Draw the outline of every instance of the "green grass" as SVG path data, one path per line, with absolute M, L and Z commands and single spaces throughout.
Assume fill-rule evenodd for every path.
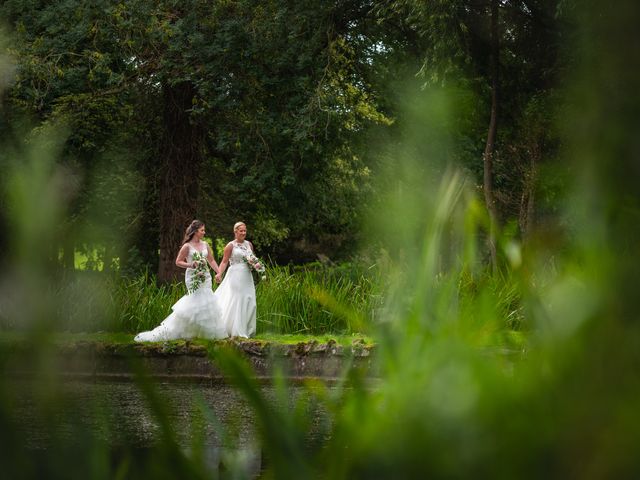
M 257 333 L 313 335 L 335 334 L 348 335 L 365 331 L 374 322 L 382 303 L 384 288 L 376 269 L 353 264 L 346 264 L 328 268 L 315 265 L 299 268 L 272 266 L 268 268 L 268 279 L 257 286 Z M 158 285 L 154 276 L 147 273 L 131 278 L 91 271 L 79 271 L 66 277 L 62 282 L 52 283 L 48 288 L 55 310 L 50 316 L 57 318 L 56 330 L 78 332 L 125 332 L 131 334 L 152 329 L 171 313 L 171 307 L 186 291 L 183 283 Z M 20 328 L 13 318 L 0 318 L 0 326 L 5 329 Z
M 376 329 L 385 313 L 385 299 L 390 293 L 380 267 L 348 263 L 338 266 L 326 267 L 315 264 L 300 267 L 272 266 L 268 268 L 268 279 L 257 286 L 257 339 L 284 336 L 292 339 L 328 336 L 348 338 L 355 334 L 369 334 Z M 97 335 L 102 332 L 132 336 L 138 332 L 152 329 L 171 313 L 171 306 L 186 292 L 183 283 L 159 285 L 151 274 L 145 273 L 133 278 L 106 275 L 100 272 L 82 271 L 68 277 L 56 287 L 50 286 L 55 310 L 52 314 L 57 320 L 54 330 Z M 512 278 L 483 272 L 472 275 L 463 270 L 439 275 L 429 290 L 447 287 L 449 296 L 457 298 L 462 318 L 466 318 L 468 332 L 475 320 L 492 317 L 492 330 L 505 333 L 496 341 L 514 345 L 512 333 L 527 327 L 522 323 L 523 309 L 517 284 Z M 407 314 L 414 308 L 416 293 L 403 287 L 403 300 Z M 19 325 L 6 318 L 0 320 L 2 330 L 19 329 Z M 480 313 L 478 305 L 489 311 Z
M 351 263 L 336 267 L 311 266 L 295 269 L 291 267 L 271 267 L 268 271 L 268 280 L 259 284 L 257 288 L 257 333 L 266 332 L 320 334 L 331 332 L 352 333 L 365 329 L 376 320 L 377 312 L 382 305 L 382 293 L 384 286 L 376 269 L 369 269 Z
M 339 345 L 348 346 L 357 343 L 367 346 L 375 345 L 373 338 L 365 335 L 355 334 L 347 335 L 333 334 L 313 335 L 265 333 L 254 336 L 248 340 L 266 343 L 273 343 L 285 345 L 292 345 L 311 342 L 326 343 L 332 341 Z M 134 334 L 129 333 L 107 332 L 80 333 L 66 332 L 61 332 L 53 335 L 50 339 L 54 345 L 62 345 L 86 342 L 120 345 L 134 344 Z M 0 336 L 0 345 L 11 345 L 27 340 L 27 336 L 24 332 L 8 331 L 1 331 Z M 191 341 L 196 344 L 208 345 L 217 341 L 201 339 L 195 339 Z
M 172 284 L 158 285 L 153 276 L 146 274 L 131 279 L 115 277 L 111 279 L 110 284 L 112 293 L 111 302 L 111 322 L 107 329 L 112 331 L 133 332 L 147 331 L 158 325 L 171 311 L 171 306 L 182 296 L 187 293 L 183 284 Z
M 384 313 L 388 286 L 379 266 L 368 266 L 356 263 L 348 263 L 327 268 L 316 264 L 300 267 L 274 266 L 268 267 L 268 278 L 257 286 L 257 336 L 274 335 L 288 335 L 309 336 L 366 334 L 376 329 Z M 55 330 L 75 332 L 108 332 L 133 334 L 152 329 L 170 314 L 172 305 L 185 293 L 184 285 L 180 283 L 159 285 L 153 276 L 147 273 L 131 278 L 84 271 L 75 273 L 51 292 L 57 309 L 54 316 L 59 319 Z M 463 316 L 473 323 L 474 319 L 493 316 L 495 330 L 508 332 L 521 330 L 523 313 L 517 283 L 512 278 L 481 271 L 473 275 L 463 270 L 438 275 L 430 290 L 447 287 L 449 296 L 457 299 Z M 410 311 L 416 295 L 411 289 L 403 288 L 405 306 Z M 4 330 L 16 327 L 5 318 L 2 324 Z M 478 304 L 491 312 L 478 312 Z
M 333 341 L 340 345 L 349 346 L 355 342 L 362 343 L 367 346 L 375 344 L 374 339 L 370 336 L 359 334 L 344 335 L 334 334 L 309 335 L 299 334 L 289 334 L 263 333 L 255 336 L 254 339 L 281 344 L 291 344 L 306 343 L 314 341 L 320 343 L 325 343 Z
M 458 177 L 445 177 L 435 190 L 418 175 L 436 148 L 415 159 L 419 169 L 403 171 L 402 151 L 393 160 L 393 176 L 388 177 L 390 208 L 376 213 L 377 225 L 388 228 L 389 249 L 403 247 L 384 279 L 357 269 L 313 270 L 272 269 L 269 280 L 258 288 L 260 338 L 292 342 L 353 331 L 365 322 L 376 344 L 380 381 L 369 385 L 356 370 L 344 373 L 350 382 L 330 387 L 317 382 L 305 386 L 307 395 L 288 393 L 285 379 L 275 378 L 273 391 L 264 392 L 243 358 L 222 348 L 210 353 L 244 396 L 252 415 L 238 408 L 239 423 L 255 419 L 264 478 L 382 479 L 387 478 L 479 478 L 512 479 L 569 478 L 640 478 L 640 413 L 640 328 L 637 293 L 639 214 L 637 144 L 625 140 L 637 138 L 637 96 L 623 91 L 636 77 L 622 78 L 622 72 L 636 72 L 630 47 L 637 8 L 626 0 L 604 14 L 585 6 L 585 19 L 584 71 L 572 72 L 579 80 L 571 100 L 575 113 L 562 122 L 577 132 L 562 141 L 573 145 L 576 196 L 567 200 L 566 215 L 558 225 L 540 223 L 538 234 L 522 247 L 522 261 L 503 261 L 499 275 L 488 272 L 486 258 L 474 253 L 486 238 L 488 222 L 474 190 L 465 192 Z M 243 478 L 242 466 L 228 450 L 205 455 L 204 436 L 188 435 L 190 445 L 182 445 L 172 420 L 170 396 L 165 399 L 142 372 L 135 380 L 149 410 L 138 422 L 145 433 L 155 429 L 157 441 L 141 450 L 135 431 L 109 443 L 109 422 L 101 402 L 93 404 L 95 423 L 81 424 L 77 412 L 88 400 L 72 391 L 58 375 L 53 350 L 37 343 L 25 362 L 32 362 L 36 373 L 29 387 L 34 418 L 24 416 L 25 404 L 16 394 L 23 381 L 0 375 L 0 457 L 6 478 L 211 478 L 208 460 L 221 457 L 221 478 Z M 34 247 L 13 258 L 23 275 L 11 275 L 2 287 L 13 286 L 22 317 L 33 337 L 55 335 L 51 330 L 82 329 L 87 332 L 111 329 L 114 333 L 62 334 L 62 342 L 82 338 L 129 343 L 133 332 L 156 325 L 184 290 L 182 286 L 158 287 L 150 276 L 127 280 L 82 275 L 60 288 L 46 272 Z M 24 243 L 56 237 L 50 201 L 41 201 L 33 192 L 47 192 L 47 177 L 25 169 L 14 194 L 12 237 Z M 420 134 L 436 141 L 444 136 L 434 126 L 449 121 L 432 108 L 416 126 Z M 207 418 L 207 428 L 223 430 L 204 399 L 179 415 Z M 16 366 L 10 350 L 0 341 L 0 367 Z M 513 360 L 498 353 L 500 344 L 513 345 L 523 353 Z M 29 442 L 40 429 L 47 448 L 35 450 Z M 309 412 L 318 404 L 327 415 L 319 419 Z M 511 241 L 497 233 L 499 253 Z M 17 341 L 18 333 L 9 333 L 6 342 Z M 17 320 L 4 318 L 7 327 L 15 327 Z

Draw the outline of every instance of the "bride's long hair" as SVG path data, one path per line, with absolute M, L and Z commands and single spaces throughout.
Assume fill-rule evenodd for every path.
M 187 228 L 183 239 L 182 244 L 189 242 L 200 227 L 204 226 L 204 222 L 203 222 L 199 220 L 193 220 Z

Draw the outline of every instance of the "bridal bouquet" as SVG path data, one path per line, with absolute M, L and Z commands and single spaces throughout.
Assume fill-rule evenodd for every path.
M 253 253 L 249 253 L 244 257 L 244 261 L 248 264 L 255 284 L 262 280 L 266 280 L 266 270 L 263 262 L 257 257 Z
M 208 265 L 206 257 L 200 252 L 195 251 L 193 255 L 193 261 L 196 261 L 195 271 L 191 278 L 190 285 L 188 285 L 188 293 L 190 294 L 196 291 L 203 283 L 206 279 L 208 271 Z

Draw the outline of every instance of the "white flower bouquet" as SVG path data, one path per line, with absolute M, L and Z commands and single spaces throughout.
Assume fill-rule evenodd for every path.
M 248 265 L 253 277 L 254 283 L 256 285 L 261 281 L 266 279 L 266 269 L 263 262 L 257 257 L 252 253 L 248 253 L 244 258 L 244 260 Z
M 197 290 L 205 281 L 207 277 L 208 271 L 208 263 L 205 255 L 200 252 L 195 251 L 193 255 L 193 261 L 196 262 L 195 271 L 191 278 L 190 285 L 188 285 L 188 293 L 191 294 Z

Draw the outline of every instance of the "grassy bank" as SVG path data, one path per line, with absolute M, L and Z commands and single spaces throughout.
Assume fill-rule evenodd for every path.
M 257 334 L 298 334 L 308 335 L 341 334 L 349 335 L 364 330 L 375 320 L 382 306 L 384 285 L 377 268 L 352 264 L 329 267 L 314 264 L 303 267 L 271 266 L 268 270 L 268 279 L 257 285 Z M 48 294 L 56 310 L 50 316 L 57 319 L 54 330 L 77 332 L 121 332 L 130 334 L 154 328 L 171 312 L 171 306 L 186 293 L 183 283 L 159 285 L 154 276 L 147 273 L 134 277 L 126 277 L 90 271 L 77 271 L 48 286 Z M 19 317 L 11 314 L 18 305 L 11 305 L 4 312 L 0 312 L 0 322 L 4 330 L 21 329 Z
M 268 269 L 268 279 L 257 285 L 257 333 L 260 337 L 286 335 L 308 336 L 365 334 L 376 329 L 383 320 L 389 301 L 396 301 L 397 292 L 389 289 L 381 267 L 352 263 L 329 267 L 313 264 L 302 267 L 272 266 Z M 142 274 L 136 277 L 124 277 L 89 271 L 78 271 L 48 286 L 48 295 L 55 310 L 50 314 L 57 322 L 51 327 L 58 332 L 100 332 L 121 333 L 129 336 L 156 327 L 171 311 L 171 306 L 186 293 L 183 283 L 159 285 L 151 274 Z M 464 270 L 444 274 L 438 277 L 430 290 L 446 286 L 463 313 L 471 322 L 480 315 L 492 315 L 492 329 L 508 339 L 523 329 L 521 300 L 516 282 L 508 276 L 494 275 L 487 271 L 473 274 Z M 23 328 L 18 317 L 11 316 L 15 304 L 0 313 L 1 329 L 7 331 Z M 409 286 L 414 280 L 409 276 L 402 292 L 407 313 L 416 307 L 411 303 L 422 294 Z M 476 306 L 480 300 L 486 308 L 491 307 L 491 312 L 478 312 Z
M 285 345 L 294 345 L 302 343 L 333 343 L 346 347 L 356 344 L 364 346 L 371 346 L 375 344 L 372 337 L 359 334 L 342 335 L 338 334 L 307 335 L 303 334 L 288 334 L 264 333 L 259 334 L 247 341 Z M 134 334 L 106 332 L 82 333 L 62 332 L 49 337 L 50 343 L 56 346 L 64 346 L 85 343 L 92 343 L 114 345 L 125 345 L 134 344 Z M 31 340 L 24 332 L 4 331 L 0 333 L 0 346 L 10 346 Z M 208 346 L 217 343 L 223 343 L 228 340 L 213 341 L 202 339 L 193 339 L 188 342 L 198 345 Z M 183 339 L 168 343 L 184 343 Z M 233 341 L 244 341 L 244 339 L 237 338 Z

